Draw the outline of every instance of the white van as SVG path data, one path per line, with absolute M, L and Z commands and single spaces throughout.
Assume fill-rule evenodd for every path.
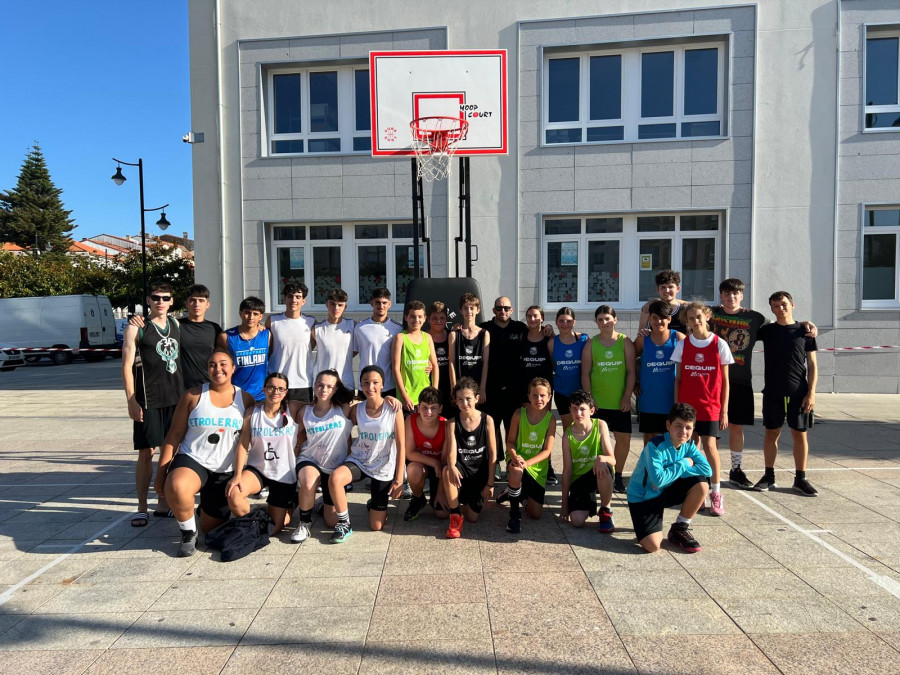
M 108 296 L 82 295 L 34 297 L 0 299 L 0 342 L 12 344 L 20 348 L 70 349 L 77 348 L 116 348 L 116 328 L 114 314 Z M 46 356 L 61 365 L 71 362 L 74 356 L 71 351 L 25 351 L 26 360 L 32 362 Z M 101 361 L 107 355 L 102 352 L 87 352 L 82 355 L 89 361 Z

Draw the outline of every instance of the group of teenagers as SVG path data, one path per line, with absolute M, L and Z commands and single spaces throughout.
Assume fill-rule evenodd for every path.
M 291 541 L 300 543 L 310 536 L 313 512 L 320 513 L 336 544 L 352 535 L 347 496 L 355 482 L 369 481 L 368 519 L 371 530 L 384 529 L 390 499 L 410 498 L 403 520 L 415 520 L 428 506 L 436 517 L 448 520 L 447 538 L 460 538 L 465 521 L 476 522 L 488 501 L 509 505 L 507 531 L 520 533 L 524 514 L 535 520 L 542 516 L 547 487 L 560 484 L 550 461 L 558 423 L 550 408 L 555 404 L 562 430 L 561 520 L 580 528 L 596 515 L 599 532 L 614 532 L 613 492 L 625 493 L 637 541 L 648 552 L 661 548 L 664 508 L 681 507 L 667 539 L 687 553 L 701 550 L 689 527 L 700 509 L 716 517 L 725 513 L 717 439 L 728 430 L 731 455 L 730 483 L 740 489 L 767 490 L 774 487 L 777 444 L 785 420 L 792 432 L 795 463 L 794 490 L 809 497 L 818 494 L 804 475 L 816 388 L 815 325 L 793 320 L 793 299 L 783 290 L 768 298 L 775 321 L 742 306 L 744 284 L 736 278 L 722 281 L 718 306 L 680 300 L 680 274 L 669 269 L 656 275 L 659 298 L 645 303 L 634 340 L 617 331 L 616 309 L 603 304 L 593 313 L 599 333 L 592 338 L 575 330 L 575 311 L 566 306 L 557 311 L 554 331 L 537 305 L 527 308 L 524 323 L 514 320 L 511 300 L 497 297 L 491 320 L 478 324 L 480 298 L 468 293 L 459 298 L 459 325 L 449 328 L 445 303 L 406 302 L 403 326 L 388 317 L 392 297 L 385 287 L 372 291 L 372 316 L 359 322 L 344 317 L 348 295 L 338 288 L 327 293 L 327 318 L 319 323 L 301 312 L 309 293 L 304 284 L 286 283 L 283 292 L 285 312 L 267 317 L 260 298 L 246 297 L 239 306 L 241 324 L 225 331 L 205 318 L 210 291 L 199 284 L 188 290 L 186 319 L 179 322 L 168 316 L 174 294 L 167 284 L 151 285 L 147 318 L 133 317 L 123 339 L 123 379 L 139 457 L 136 472 L 139 508 L 131 525 L 146 526 L 154 447 L 161 447 L 155 487 L 160 502 L 154 515 L 175 517 L 182 534 L 178 555 L 194 555 L 198 532 L 251 512 L 250 496 L 265 494 L 274 534 L 292 524 Z M 765 472 L 755 485 L 742 471 L 743 427 L 755 422 L 750 356 L 757 341 L 766 344 L 763 407 Z M 635 398 L 644 448 L 626 486 L 623 474 L 629 451 Z M 359 356 L 359 381 L 353 378 L 353 356 Z M 200 494 L 199 525 L 195 513 L 195 495 Z M 501 477 L 507 486 L 494 494 Z

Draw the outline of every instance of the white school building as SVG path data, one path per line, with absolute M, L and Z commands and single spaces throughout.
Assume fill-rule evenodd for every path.
M 471 222 L 477 258 L 472 268 L 488 307 L 497 295 L 509 295 L 521 320 L 527 306 L 539 303 L 551 318 L 562 305 L 576 308 L 579 328 L 594 334 L 593 310 L 602 303 L 617 308 L 621 331 L 634 336 L 640 305 L 655 292 L 654 275 L 661 268 L 681 271 L 684 298 L 718 302 L 718 282 L 736 276 L 748 284 L 744 302 L 768 316 L 767 295 L 785 289 L 796 299 L 795 316 L 820 326 L 819 348 L 895 345 L 900 343 L 900 6 L 898 0 L 528 0 L 458 0 L 452 3 L 279 0 L 194 0 L 190 1 L 191 129 L 204 140 L 192 144 L 197 281 L 210 286 L 217 318 L 232 326 L 241 297 L 258 294 L 271 312 L 281 309 L 280 289 L 287 280 L 303 280 L 311 290 L 305 312 L 323 318 L 325 292 L 338 285 L 348 292 L 350 315 L 365 316 L 372 287 L 388 286 L 399 311 L 412 270 L 412 210 L 410 158 L 371 156 L 369 52 L 396 50 L 506 50 L 508 73 L 508 154 L 471 157 Z M 820 351 L 819 391 L 899 393 L 900 350 Z M 425 234 L 429 240 L 432 277 L 454 275 L 461 246 L 456 166 L 449 180 L 425 184 Z

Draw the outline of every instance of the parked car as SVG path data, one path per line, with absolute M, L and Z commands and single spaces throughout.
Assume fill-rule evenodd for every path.
M 82 348 L 116 348 L 116 329 L 114 316 L 110 301 L 106 296 L 82 295 L 15 298 L 0 299 L 0 316 L 4 317 L 0 325 L 0 341 L 21 348 L 48 348 L 41 351 L 24 351 L 26 360 L 31 363 L 46 356 L 58 364 L 70 363 L 74 357 L 71 349 Z M 106 356 L 103 352 L 85 352 L 83 357 L 90 361 L 100 361 Z
M 0 343 L 0 371 L 6 372 L 13 371 L 16 367 L 25 365 L 25 361 L 21 350 L 12 345 Z

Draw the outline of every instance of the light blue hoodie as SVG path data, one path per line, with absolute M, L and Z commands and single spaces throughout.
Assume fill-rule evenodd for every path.
M 693 440 L 689 440 L 676 449 L 672 443 L 668 432 L 650 440 L 642 452 L 627 488 L 627 501 L 630 503 L 646 501 L 658 497 L 664 489 L 680 478 L 692 476 L 711 476 L 711 469 L 707 460 Z M 687 458 L 693 460 L 693 467 L 688 463 Z

